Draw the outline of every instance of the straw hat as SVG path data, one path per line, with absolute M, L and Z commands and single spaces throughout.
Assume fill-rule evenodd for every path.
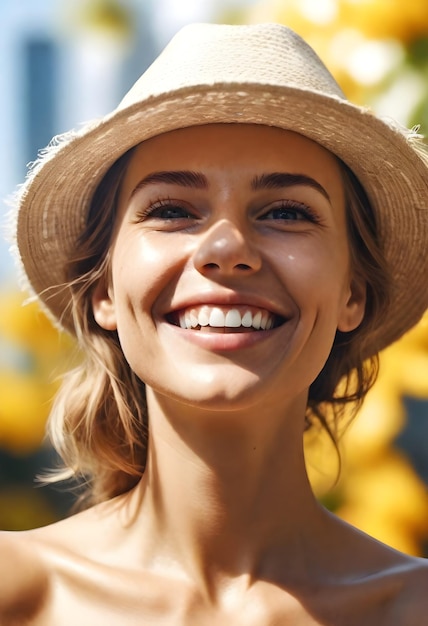
M 179 128 L 210 123 L 255 123 L 293 130 L 319 143 L 341 158 L 355 173 L 364 187 L 377 215 L 381 241 L 393 278 L 392 301 L 389 314 L 373 339 L 373 352 L 391 343 L 419 320 L 428 305 L 428 166 L 416 136 L 377 118 L 368 111 L 348 102 L 336 82 L 310 47 L 290 29 L 276 24 L 239 26 L 195 24 L 181 30 L 152 65 L 140 78 L 112 113 L 56 140 L 33 166 L 20 192 L 16 222 L 16 241 L 20 259 L 30 287 L 56 319 L 72 331 L 72 322 L 67 311 L 69 296 L 60 286 L 65 281 L 64 265 L 85 222 L 85 217 L 95 189 L 112 163 L 127 150 L 147 138 Z

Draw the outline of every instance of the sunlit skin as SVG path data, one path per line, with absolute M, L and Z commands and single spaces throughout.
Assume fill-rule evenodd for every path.
M 365 304 L 361 286 L 352 291 L 341 176 L 336 160 L 318 145 L 295 134 L 271 128 L 244 125 L 214 126 L 182 130 L 149 140 L 138 148 L 127 171 L 120 198 L 117 232 L 112 258 L 112 276 L 108 299 L 96 304 L 96 316 L 102 326 L 118 330 L 124 352 L 132 367 L 149 386 L 167 396 L 205 409 L 249 410 L 252 405 L 264 406 L 268 397 L 283 414 L 284 402 L 294 401 L 301 391 L 304 404 L 306 391 L 327 358 L 337 328 L 347 331 L 359 325 Z M 183 330 L 168 322 L 172 313 L 195 304 L 253 306 L 268 310 L 286 322 L 269 332 L 220 333 Z M 185 171 L 204 177 L 205 183 L 159 181 L 153 173 Z M 273 187 L 271 180 L 260 180 L 276 173 L 305 175 L 310 182 Z M 175 218 L 166 220 L 172 210 Z M 154 208 L 154 214 L 143 215 Z
M 414 626 L 409 616 L 423 614 L 428 579 L 426 566 L 371 539 L 331 515 L 315 500 L 307 478 L 302 444 L 308 389 L 327 359 L 337 330 L 349 333 L 361 323 L 365 308 L 365 285 L 355 279 L 350 261 L 343 185 L 338 160 L 320 146 L 294 133 L 261 126 L 217 125 L 185 129 L 153 138 L 135 149 L 121 186 L 109 275 L 96 286 L 91 300 L 96 321 L 104 330 L 118 332 L 125 358 L 146 385 L 150 435 L 148 462 L 143 478 L 131 492 L 47 528 L 31 531 L 9 541 L 0 538 L 0 553 L 13 563 L 3 590 L 11 607 L 21 606 L 27 625 L 40 626 L 167 624 L 193 626 L 232 624 L 236 626 L 300 625 L 305 626 Z M 231 310 L 270 322 L 270 329 L 204 324 L 203 307 L 219 309 L 225 317 Z M 11 626 L 17 622 L 8 620 L 0 598 L 1 625 Z M 184 322 L 192 310 L 202 324 Z

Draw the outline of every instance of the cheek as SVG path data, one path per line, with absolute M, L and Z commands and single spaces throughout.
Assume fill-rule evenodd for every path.
M 164 310 L 174 291 L 174 282 L 176 278 L 176 268 L 179 262 L 170 253 L 175 251 L 170 242 L 149 236 L 144 236 L 140 233 L 124 233 L 119 235 L 114 248 L 112 258 L 112 279 L 118 336 L 126 358 L 136 373 L 140 375 L 139 369 L 143 354 L 146 360 L 156 354 L 155 341 L 155 333 L 156 315 L 159 310 Z
M 120 294 L 117 303 L 119 307 L 125 302 L 132 303 L 147 312 L 146 308 L 157 296 L 162 288 L 168 281 L 168 252 L 171 248 L 167 245 L 161 245 L 150 237 L 134 233 L 127 236 L 125 232 L 117 241 L 114 249 L 112 263 L 112 279 L 116 294 Z
M 327 301 L 331 308 L 341 299 L 347 286 L 349 273 L 349 255 L 346 242 L 337 239 L 325 240 L 314 237 L 302 238 L 298 241 L 290 241 L 287 247 L 272 252 L 271 263 L 272 267 L 277 267 L 290 291 L 298 297 L 304 298 L 307 304 L 311 301 L 314 303 Z
M 296 335 L 299 357 L 293 365 L 296 389 L 303 380 L 308 387 L 313 382 L 325 364 L 331 351 L 341 316 L 341 312 L 348 293 L 348 268 L 349 260 L 347 248 L 336 241 L 329 246 L 308 239 L 305 243 L 287 251 L 282 267 L 283 284 L 298 309 L 299 321 Z

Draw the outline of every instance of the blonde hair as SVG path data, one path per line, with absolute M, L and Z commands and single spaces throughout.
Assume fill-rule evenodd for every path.
M 115 208 L 121 180 L 132 151 L 128 151 L 112 166 L 95 192 L 84 231 L 76 243 L 74 256 L 68 264 L 67 272 L 71 309 L 78 345 L 83 356 L 82 363 L 65 376 L 53 406 L 48 425 L 51 441 L 64 462 L 64 469 L 47 477 L 48 482 L 73 479 L 83 486 L 80 499 L 88 504 L 99 502 L 123 493 L 134 486 L 144 471 L 147 448 L 147 417 L 145 403 L 145 387 L 128 365 L 123 355 L 116 332 L 102 330 L 95 321 L 92 313 L 91 294 L 99 280 L 106 280 L 110 264 L 109 249 L 115 221 Z
M 82 499 L 88 504 L 100 502 L 125 492 L 136 484 L 144 472 L 147 453 L 148 420 L 144 383 L 134 374 L 123 355 L 116 332 L 104 331 L 94 320 L 90 296 L 98 281 L 109 279 L 110 251 L 115 221 L 118 191 L 132 151 L 126 153 L 110 168 L 94 194 L 84 230 L 76 243 L 74 256 L 69 261 L 67 273 L 75 331 L 83 356 L 81 364 L 66 376 L 54 404 L 49 423 L 50 434 L 54 446 L 64 462 L 64 468 L 48 480 L 76 479 L 83 484 Z M 375 216 L 362 186 L 347 166 L 341 163 L 347 206 L 347 222 L 351 259 L 354 273 L 367 284 L 367 304 L 365 317 L 359 328 L 350 333 L 337 333 L 331 353 L 324 367 L 309 389 L 306 419 L 308 429 L 316 422 L 326 429 L 333 441 L 337 442 L 340 419 L 346 407 L 351 406 L 353 416 L 377 376 L 377 356 L 365 360 L 372 329 L 378 326 L 389 304 L 389 276 L 378 238 Z

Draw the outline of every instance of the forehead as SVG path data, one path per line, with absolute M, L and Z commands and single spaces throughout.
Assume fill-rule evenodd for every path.
M 190 170 L 201 171 L 209 177 L 219 173 L 243 182 L 254 174 L 281 171 L 309 174 L 328 190 L 332 196 L 342 195 L 342 182 L 339 161 L 334 155 L 317 143 L 295 132 L 267 126 L 251 124 L 212 124 L 184 128 L 159 135 L 143 142 L 136 147 L 128 165 L 123 184 L 123 191 L 131 191 L 141 178 L 151 172 L 173 170 Z

